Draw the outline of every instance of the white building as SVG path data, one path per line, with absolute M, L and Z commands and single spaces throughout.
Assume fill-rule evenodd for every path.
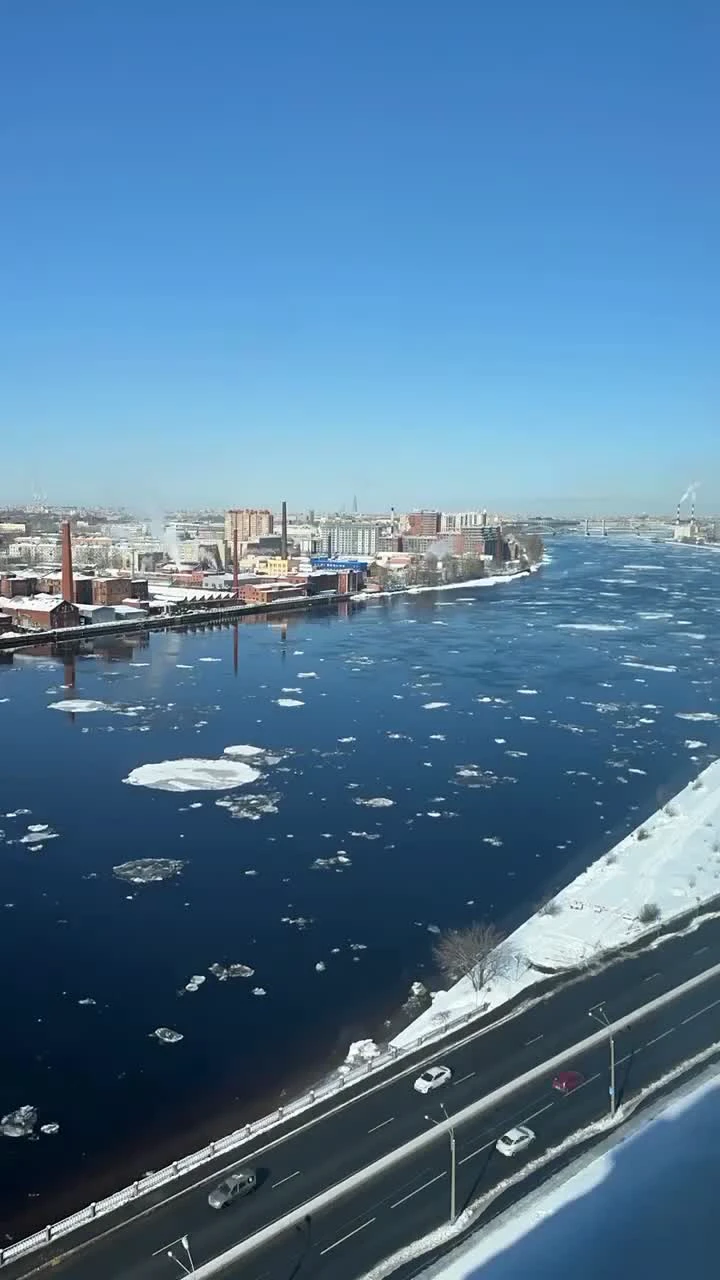
M 486 510 L 473 510 L 460 512 L 442 512 L 441 517 L 441 532 L 454 533 L 466 529 L 486 526 L 488 521 Z
M 321 552 L 336 556 L 374 556 L 377 546 L 378 535 L 382 527 L 376 523 L 363 521 L 339 521 L 326 523 L 320 531 Z

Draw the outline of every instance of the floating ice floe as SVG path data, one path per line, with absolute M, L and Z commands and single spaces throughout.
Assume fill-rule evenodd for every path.
M 707 745 L 706 743 L 700 740 L 685 740 L 685 747 L 691 750 L 699 749 Z
M 59 1123 L 55 1122 L 48 1122 L 40 1126 L 40 1132 L 44 1135 L 49 1136 L 56 1135 L 60 1129 Z
M 26 834 L 19 838 L 18 843 L 34 846 L 40 845 L 45 841 L 58 838 L 59 833 L 55 831 L 47 824 L 33 824 L 28 827 Z
M 286 917 L 281 917 L 281 923 L 295 926 L 302 931 L 312 924 L 313 920 L 301 916 L 296 918 Z
M 279 698 L 275 700 L 278 706 L 287 708 L 298 707 L 305 705 L 302 700 L 291 698 Z
M 360 838 L 372 841 L 380 839 L 380 833 L 369 833 L 365 831 L 358 831 L 352 830 L 348 832 L 349 836 L 356 838 Z
M 579 622 L 577 623 L 564 623 L 556 624 L 556 629 L 566 629 L 593 632 L 615 632 L 629 629 L 626 625 L 622 624 L 588 623 Z
M 225 981 L 231 978 L 248 978 L 253 976 L 255 971 L 252 967 L 241 963 L 232 963 L 228 965 L 224 965 L 219 963 L 215 963 L 209 966 L 209 972 L 213 974 L 219 981 Z
M 223 754 L 230 757 L 247 758 L 251 758 L 264 755 L 266 749 L 250 744 L 238 744 L 225 747 Z
M 620 664 L 626 667 L 630 668 L 646 670 L 661 673 L 677 673 L 678 668 L 673 665 L 657 665 L 647 664 L 637 661 L 625 660 Z
M 222 661 L 222 659 L 217 657 L 211 657 L 201 657 L 197 660 L 200 662 L 209 663 L 218 663 Z
M 259 771 L 242 762 L 229 759 L 206 759 L 185 758 L 141 765 L 133 769 L 123 781 L 131 785 L 141 786 L 175 792 L 183 792 L 195 790 L 221 790 L 246 785 L 257 780 L 260 776 Z
M 10 1138 L 31 1137 L 37 1121 L 37 1109 L 31 1105 L 24 1105 L 3 1116 L 0 1122 L 0 1133 Z
M 328 869 L 340 866 L 348 866 L 352 865 L 351 859 L 345 852 L 341 850 L 334 856 L 327 858 L 317 857 L 311 865 L 311 869 Z
M 116 877 L 136 884 L 140 884 L 160 881 L 171 878 L 180 874 L 185 864 L 184 860 L 164 858 L 147 858 L 133 860 L 113 866 L 113 873 Z
M 105 702 L 97 700 L 76 698 L 78 699 L 65 699 L 49 704 L 49 709 L 55 709 L 61 711 L 77 713 L 92 713 L 106 711 L 112 711 L 116 709 Z
M 268 793 L 247 793 L 238 798 L 226 797 L 215 801 L 216 806 L 227 809 L 233 818 L 257 821 L 264 815 L 278 814 L 278 803 L 281 798 L 280 792 L 270 792 Z
M 538 695 L 538 690 L 531 688 L 520 688 L 515 691 L 519 694 L 524 695 Z
M 697 712 L 695 713 L 676 713 L 676 717 L 687 721 L 700 722 L 716 722 L 720 718 L 716 713 L 706 712 Z
M 392 807 L 395 802 L 391 799 L 386 797 L 362 798 L 354 798 L 354 803 L 361 806 L 373 808 L 383 808 Z
M 266 991 L 263 987 L 257 986 L 252 989 L 252 995 L 259 997 L 264 996 L 268 993 Z
M 337 739 L 338 743 L 343 744 L 349 744 L 355 742 L 356 738 L 352 736 L 342 737 Z
M 495 847 L 501 847 L 503 843 L 502 839 L 496 836 L 487 836 L 482 838 L 484 843 L 488 844 Z
M 198 990 L 200 986 L 206 982 L 206 975 L 202 974 L 197 975 L 193 975 L 186 985 L 184 989 L 190 992 L 194 992 Z
M 312 671 L 308 672 L 297 672 L 297 678 L 304 679 L 314 678 L 318 678 L 316 672 Z
M 167 1027 L 158 1027 L 152 1034 L 162 1043 L 176 1043 L 184 1039 L 183 1034 Z
M 315 972 L 324 972 L 326 968 L 325 962 L 320 961 L 315 964 Z
M 432 701 L 422 705 L 424 709 L 431 710 L 445 708 L 451 705 L 447 702 L 441 701 Z

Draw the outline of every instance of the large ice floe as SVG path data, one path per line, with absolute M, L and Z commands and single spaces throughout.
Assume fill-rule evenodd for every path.
M 91 713 L 115 710 L 112 706 L 101 701 L 89 699 L 79 699 L 65 699 L 49 704 L 49 709 L 77 713 Z
M 141 884 L 159 881 L 172 878 L 180 874 L 185 864 L 184 860 L 165 858 L 145 858 L 128 861 L 113 867 L 113 874 L 118 878 L 137 884 Z
M 15 1138 L 31 1136 L 37 1123 L 37 1109 L 31 1105 L 24 1105 L 3 1116 L 0 1122 L 0 1133 L 7 1137 Z
M 715 761 L 671 800 L 595 862 L 509 936 L 498 949 L 497 974 L 477 993 L 468 975 L 449 989 L 435 994 L 432 1006 L 398 1034 L 393 1043 L 402 1047 L 466 1014 L 493 1010 L 536 982 L 600 959 L 604 953 L 619 948 L 720 896 L 720 761 Z
M 175 792 L 184 792 L 196 790 L 223 790 L 249 784 L 261 777 L 259 771 L 242 761 L 225 758 L 217 759 L 205 759 L 185 758 L 141 765 L 132 770 L 124 780 L 127 784 Z

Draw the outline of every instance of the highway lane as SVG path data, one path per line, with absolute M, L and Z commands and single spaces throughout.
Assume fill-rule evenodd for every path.
M 383 1258 L 447 1220 L 449 1209 L 449 1142 L 442 1137 L 437 1146 L 392 1171 L 304 1226 L 221 1273 L 226 1280 L 333 1280 L 354 1280 Z M 457 1131 L 457 1212 L 529 1165 L 569 1136 L 608 1112 L 608 1051 L 603 1045 L 572 1064 L 585 1075 L 585 1084 L 566 1098 L 553 1092 L 550 1079 L 522 1090 L 513 1099 Z M 630 1099 L 681 1062 L 720 1040 L 720 979 L 713 986 L 692 994 L 617 1038 L 617 1080 L 620 1098 Z M 582 1147 L 576 1146 L 498 1197 L 489 1209 L 487 1220 L 516 1201 L 546 1178 L 576 1157 Z M 530 1123 L 537 1139 L 524 1155 L 509 1160 L 495 1151 L 495 1141 L 511 1124 Z M 440 1116 L 439 1099 L 447 1100 L 447 1091 L 438 1092 L 427 1113 Z M 415 1274 L 415 1265 L 402 1269 L 398 1276 Z
M 442 1094 L 448 1108 L 454 1112 L 590 1033 L 588 1006 L 604 998 L 612 1017 L 616 1018 L 713 964 L 720 952 L 720 922 L 710 920 L 693 934 L 668 942 L 567 987 L 536 1006 L 484 1032 L 466 1030 L 459 1042 L 415 1055 L 413 1065 L 404 1059 L 394 1071 L 375 1078 L 325 1107 L 314 1124 L 310 1115 L 296 1118 L 286 1133 L 276 1131 L 185 1179 L 164 1189 L 165 1201 L 148 1212 L 153 1200 L 143 1200 L 129 1211 L 138 1215 L 119 1230 L 124 1218 L 114 1215 L 98 1222 L 101 1238 L 64 1262 L 55 1260 L 51 1274 L 78 1280 L 94 1280 L 99 1275 L 160 1280 L 167 1275 L 167 1260 L 151 1258 L 156 1249 L 189 1231 L 197 1262 L 216 1255 L 238 1239 L 238 1229 L 245 1236 L 422 1131 L 428 1101 L 411 1090 L 421 1061 L 442 1061 L 453 1067 L 453 1082 Z M 212 1213 L 207 1206 L 207 1191 L 222 1177 L 220 1170 L 243 1162 L 254 1163 L 261 1171 L 261 1186 L 239 1212 Z M 44 1256 L 38 1254 L 4 1269 L 4 1276 L 16 1278 L 34 1270 L 46 1259 L 80 1243 L 77 1235 L 56 1243 Z

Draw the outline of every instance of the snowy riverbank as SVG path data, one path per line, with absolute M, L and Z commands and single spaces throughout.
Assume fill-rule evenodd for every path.
M 501 971 L 477 993 L 468 975 L 446 991 L 435 993 L 432 1005 L 399 1034 L 392 1043 L 403 1048 L 473 1010 L 491 1011 L 547 976 L 597 959 L 603 952 L 634 942 L 644 934 L 720 894 L 720 761 L 715 761 L 670 801 L 594 863 L 508 937 L 499 950 Z
M 354 601 L 361 601 L 365 602 L 380 599 L 433 592 L 443 592 L 464 589 L 490 587 L 526 578 L 541 568 L 543 563 L 549 563 L 548 559 L 520 571 L 484 576 L 480 578 L 431 585 L 404 587 L 386 591 L 373 592 L 363 591 L 353 597 Z

